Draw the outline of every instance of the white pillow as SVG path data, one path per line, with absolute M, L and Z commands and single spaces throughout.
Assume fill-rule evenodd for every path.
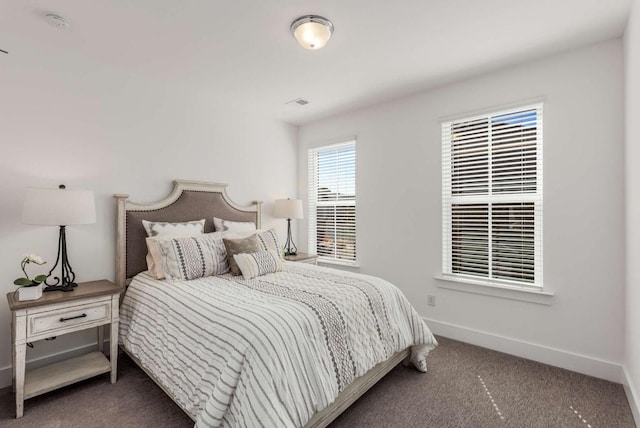
M 205 219 L 185 222 L 162 222 L 142 220 L 142 223 L 149 237 L 167 235 L 191 236 L 204 233 Z
M 258 252 L 236 254 L 233 256 L 245 280 L 252 279 L 259 276 L 280 271 L 282 270 L 282 262 L 278 253 L 273 251 L 262 251 Z
M 216 232 L 233 232 L 237 233 L 254 232 L 256 231 L 255 223 L 251 222 L 240 222 L 225 220 L 215 217 L 213 219 L 214 224 L 214 228 Z

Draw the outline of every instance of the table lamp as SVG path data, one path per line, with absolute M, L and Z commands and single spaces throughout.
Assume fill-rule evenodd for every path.
M 64 185 L 60 185 L 58 189 L 40 188 L 28 188 L 25 195 L 22 218 L 22 223 L 32 225 L 59 226 L 59 234 L 57 260 L 44 281 L 46 288 L 42 291 L 72 291 L 77 285 L 75 281 L 75 274 L 68 260 L 65 229 L 67 225 L 91 224 L 96 222 L 95 201 L 94 192 L 85 190 L 67 190 Z M 54 276 L 54 271 L 59 264 L 61 272 L 60 276 Z
M 303 210 L 302 201 L 298 199 L 279 199 L 275 201 L 274 210 L 274 217 L 279 218 L 286 218 L 288 223 L 287 232 L 287 240 L 284 249 L 286 256 L 295 255 L 297 254 L 297 249 L 292 239 L 291 226 L 291 219 L 303 219 Z

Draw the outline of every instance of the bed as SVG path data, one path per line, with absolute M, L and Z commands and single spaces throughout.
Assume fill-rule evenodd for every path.
M 117 235 L 116 274 L 118 284 L 125 290 L 120 313 L 120 347 L 193 419 L 196 427 L 232 426 L 325 427 L 400 362 L 412 363 L 421 371 L 426 371 L 425 357 L 437 344 L 428 328 L 398 289 L 383 279 L 306 264 L 282 261 L 281 271 L 246 280 L 228 273 L 189 280 L 157 280 L 147 273 L 145 231 L 141 220 L 177 222 L 206 218 L 204 233 L 214 232 L 213 217 L 240 222 L 251 222 L 261 228 L 261 202 L 242 207 L 230 201 L 224 184 L 176 180 L 172 194 L 157 203 L 143 205 L 130 202 L 127 195 L 114 195 L 117 201 Z

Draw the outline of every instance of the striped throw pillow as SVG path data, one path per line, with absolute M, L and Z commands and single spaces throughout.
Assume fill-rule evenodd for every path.
M 271 251 L 276 253 L 281 259 L 283 256 L 283 251 L 280 245 L 278 236 L 273 228 L 268 230 L 259 232 L 256 235 L 260 241 L 265 251 Z
M 265 274 L 277 272 L 282 270 L 282 262 L 278 253 L 271 251 L 262 251 L 258 252 L 237 254 L 233 256 L 245 280 L 248 280 Z
M 171 279 L 190 280 L 203 277 L 223 274 L 229 271 L 229 266 L 226 256 L 226 252 L 221 233 L 211 233 L 188 237 L 181 237 L 159 242 L 163 270 L 167 278 Z

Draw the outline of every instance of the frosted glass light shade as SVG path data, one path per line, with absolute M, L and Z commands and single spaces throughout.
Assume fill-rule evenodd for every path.
M 332 35 L 334 28 L 332 23 L 325 18 L 314 15 L 309 15 L 298 18 L 291 24 L 291 31 L 298 42 L 303 48 L 311 50 L 316 50 L 324 47 Z
M 53 189 L 39 188 L 28 188 L 25 195 L 22 218 L 22 223 L 33 225 L 44 225 L 57 226 L 70 225 L 91 224 L 96 222 L 95 201 L 95 197 L 93 191 L 81 190 Z
M 274 210 L 274 217 L 278 218 L 295 219 L 303 219 L 303 210 L 302 201 L 298 199 L 279 199 L 275 201 Z

